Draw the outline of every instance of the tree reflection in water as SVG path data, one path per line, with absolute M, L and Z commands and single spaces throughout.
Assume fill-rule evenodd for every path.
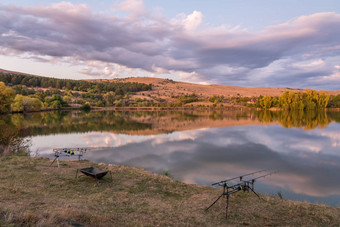
M 305 130 L 309 130 L 314 129 L 318 127 L 323 128 L 327 126 L 332 118 L 331 114 L 328 116 L 325 110 L 316 110 L 308 111 L 298 110 L 296 111 L 261 111 L 257 112 L 257 116 L 260 121 L 265 123 L 278 122 L 280 123 L 280 125 L 286 128 L 304 128 Z
M 27 152 L 29 151 L 30 140 L 27 136 L 26 138 L 19 136 L 21 131 L 22 131 L 21 124 L 23 117 L 19 115 L 4 115 L 6 116 L 1 116 L 0 121 L 0 155 L 5 155 L 10 153 Z
M 291 128 L 295 127 L 307 130 L 326 127 L 332 121 L 339 122 L 339 114 L 332 112 L 326 112 L 322 110 L 320 110 L 306 112 L 302 111 L 92 111 L 88 112 L 72 111 L 62 111 L 44 112 L 25 114 L 0 115 L 0 126 L 1 132 L 0 144 L 2 152 L 11 150 L 13 146 L 9 146 L 9 144 L 19 144 L 20 138 L 41 135 L 47 135 L 65 133 L 84 133 L 94 131 L 109 131 L 129 134 L 130 132 L 142 134 L 148 130 L 148 134 L 164 132 L 164 133 L 171 132 L 175 130 L 182 130 L 195 129 L 209 127 L 225 127 L 233 125 L 238 126 L 240 120 L 247 120 L 248 123 L 243 122 L 242 125 L 259 122 L 264 123 L 277 123 L 286 128 Z M 161 126 L 168 127 L 160 129 Z M 220 125 L 216 124 L 218 122 L 222 123 Z M 170 129 L 169 125 L 173 126 Z

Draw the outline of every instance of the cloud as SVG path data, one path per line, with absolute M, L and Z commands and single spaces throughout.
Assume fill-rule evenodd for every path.
M 201 12 L 195 11 L 193 13 L 185 17 L 181 22 L 183 26 L 186 30 L 191 32 L 197 28 L 202 22 L 202 20 L 203 14 Z
M 112 6 L 112 13 L 95 12 L 88 5 L 63 2 L 49 6 L 22 7 L 10 5 L 0 5 L 0 49 L 2 54 L 13 52 L 24 54 L 28 54 L 33 57 L 49 56 L 58 60 L 68 58 L 85 66 L 82 72 L 91 75 L 99 75 L 106 77 L 116 76 L 111 65 L 118 65 L 145 73 L 175 74 L 184 76 L 187 81 L 252 86 L 307 87 L 329 89 L 339 89 L 339 77 L 334 67 L 340 60 L 340 29 L 340 14 L 327 12 L 299 17 L 286 23 L 271 26 L 257 32 L 249 32 L 244 29 L 230 29 L 226 26 L 213 27 L 201 26 L 203 16 L 201 12 L 195 11 L 190 15 L 180 14 L 175 18 L 167 18 L 159 14 L 147 10 L 143 1 L 139 0 L 126 0 Z M 91 61 L 102 62 L 102 69 L 95 72 L 86 63 Z M 121 16 L 120 12 L 129 13 L 128 17 Z M 322 79 L 326 79 L 322 84 L 317 82 Z
M 140 167 L 157 172 L 167 170 L 177 179 L 189 183 L 197 183 L 206 185 L 227 178 L 268 168 L 280 170 L 279 174 L 263 181 L 266 185 L 264 191 L 268 191 L 268 187 L 278 187 L 282 190 L 313 197 L 327 197 L 333 195 L 340 195 L 339 189 L 340 185 L 339 181 L 333 180 L 340 178 L 336 175 L 339 171 L 340 157 L 336 149 L 329 141 L 338 141 L 338 137 L 333 134 L 340 128 L 333 124 L 330 129 L 319 131 L 287 130 L 279 126 L 273 125 L 266 127 L 249 126 L 237 128 L 212 129 L 204 131 L 196 130 L 178 133 L 175 137 L 150 136 L 141 141 L 121 144 L 117 147 L 87 154 L 88 158 L 100 162 L 109 162 Z M 256 186 L 264 187 L 259 181 Z
M 130 13 L 131 20 L 142 16 L 147 16 L 148 13 L 145 6 L 144 2 L 141 0 L 124 0 L 126 1 L 121 1 L 119 4 L 115 5 L 112 7 L 114 10 L 118 10 Z

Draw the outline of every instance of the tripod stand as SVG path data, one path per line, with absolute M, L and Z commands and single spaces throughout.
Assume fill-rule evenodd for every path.
M 223 192 L 210 206 L 205 209 L 207 211 L 214 205 L 218 202 L 217 201 L 223 197 L 226 197 L 226 219 L 228 219 L 228 218 L 229 198 L 231 194 L 233 194 L 243 190 L 244 191 L 252 191 L 259 199 L 260 197 L 254 190 L 254 181 L 244 181 L 241 183 L 230 186 L 226 183 L 223 184 Z
M 228 217 L 229 199 L 230 195 L 236 193 L 240 191 L 245 191 L 249 192 L 250 191 L 254 193 L 260 200 L 261 198 L 254 190 L 254 185 L 256 180 L 260 178 L 263 178 L 278 172 L 279 171 L 276 171 L 270 172 L 261 176 L 259 176 L 249 180 L 243 180 L 243 177 L 256 174 L 256 173 L 268 171 L 270 170 L 260 170 L 262 171 L 258 171 L 240 176 L 225 180 L 213 184 L 211 185 L 216 185 L 223 186 L 223 191 L 221 195 L 208 207 L 204 210 L 208 211 L 211 207 L 217 203 L 217 201 L 223 197 L 226 197 L 226 220 Z M 238 177 L 240 181 L 240 183 L 229 186 L 227 182 L 233 180 L 237 179 Z

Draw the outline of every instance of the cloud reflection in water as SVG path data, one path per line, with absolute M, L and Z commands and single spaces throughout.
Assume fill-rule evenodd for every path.
M 278 125 L 256 126 L 245 126 L 185 131 L 164 135 L 136 136 L 103 132 L 95 132 L 79 134 L 67 134 L 67 140 L 78 141 L 75 145 L 84 146 L 111 147 L 87 153 L 86 158 L 98 162 L 114 163 L 140 167 L 156 172 L 168 171 L 177 179 L 183 182 L 201 184 L 205 185 L 231 177 L 263 169 L 271 168 L 280 170 L 279 174 L 261 180 L 256 185 L 261 192 L 268 192 L 275 193 L 280 190 L 290 198 L 305 200 L 316 200 L 336 206 L 340 205 L 340 152 L 335 144 L 339 144 L 340 124 L 332 123 L 326 128 L 307 131 L 300 129 L 285 129 Z M 40 140 L 45 140 L 44 136 L 32 138 L 34 146 L 40 145 Z M 65 142 L 65 139 L 54 139 L 54 146 L 59 147 Z M 54 134 L 54 138 L 64 136 Z

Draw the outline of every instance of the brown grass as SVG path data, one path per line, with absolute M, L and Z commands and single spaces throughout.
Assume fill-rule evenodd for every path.
M 243 87 L 219 85 L 206 85 L 183 82 L 174 81 L 167 79 L 148 77 L 132 77 L 128 78 L 108 80 L 104 79 L 97 80 L 95 79 L 87 81 L 105 82 L 103 81 L 122 82 L 135 82 L 148 84 L 152 84 L 153 86 L 151 91 L 146 91 L 138 92 L 130 97 L 133 101 L 137 98 L 152 100 L 157 104 L 161 99 L 167 103 L 177 103 L 178 101 L 177 96 L 196 94 L 199 100 L 200 101 L 189 103 L 183 106 L 212 106 L 212 102 L 209 102 L 209 98 L 215 95 L 219 96 L 223 95 L 226 101 L 223 104 L 223 108 L 242 108 L 243 104 L 239 104 L 231 100 L 237 97 L 249 97 L 270 96 L 279 96 L 286 91 L 302 92 L 305 91 L 301 89 L 287 88 L 254 87 Z M 332 91 L 325 91 L 331 95 L 336 95 L 340 94 L 340 90 L 336 90 Z
M 40 158 L 30 158 L 26 156 L 10 155 L 0 157 L 0 183 L 0 226 L 223 226 L 227 225 L 278 226 L 295 225 L 314 226 L 318 225 L 329 226 L 336 226 L 340 221 L 340 208 L 333 208 L 325 206 L 291 201 L 262 195 L 263 201 L 250 193 L 241 192 L 231 196 L 229 218 L 225 221 L 225 203 L 221 200 L 207 212 L 203 211 L 222 191 L 211 187 L 184 184 L 163 175 L 157 175 L 141 169 L 123 166 L 112 166 L 92 163 L 88 161 L 62 161 L 62 168 L 49 167 L 51 160 Z M 113 183 L 102 182 L 97 187 L 94 180 L 88 177 L 75 178 L 76 168 L 95 166 L 112 171 Z
M 151 96 L 159 94 L 161 98 L 170 99 L 171 94 L 173 95 L 190 94 L 194 93 L 203 98 L 206 99 L 215 95 L 223 95 L 226 97 L 238 96 L 247 97 L 257 96 L 264 95 L 277 96 L 281 95 L 285 91 L 291 91 L 300 92 L 304 90 L 289 88 L 281 88 L 259 87 L 242 87 L 236 86 L 214 85 L 206 85 L 190 83 L 183 82 L 171 81 L 166 79 L 147 77 L 133 77 L 131 78 L 111 80 L 112 81 L 137 82 L 141 83 L 152 84 L 153 86 L 153 91 L 139 92 L 145 95 L 151 95 Z M 336 95 L 340 94 L 340 90 L 333 91 L 328 91 L 326 92 L 332 95 Z M 206 103 L 209 104 L 209 102 Z

